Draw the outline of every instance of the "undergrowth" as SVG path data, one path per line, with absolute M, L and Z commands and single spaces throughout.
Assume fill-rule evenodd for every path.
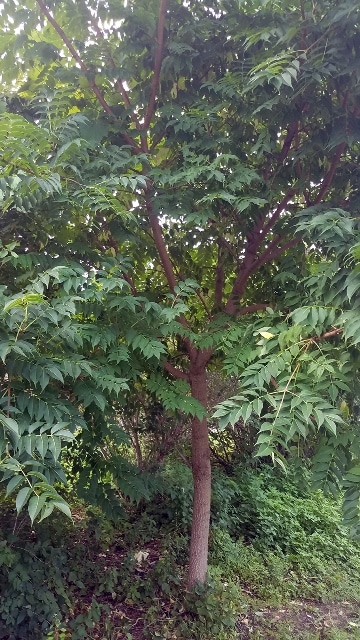
M 339 505 L 334 501 L 290 478 L 277 477 L 273 469 L 264 467 L 255 472 L 238 467 L 231 477 L 219 470 L 214 472 L 209 574 L 208 584 L 189 592 L 184 588 L 187 565 L 192 490 L 190 470 L 178 464 L 169 465 L 163 469 L 163 490 L 149 502 L 129 507 L 125 519 L 114 522 L 103 516 L 98 508 L 74 504 L 74 523 L 67 522 L 59 514 L 31 529 L 27 520 L 16 521 L 10 505 L 3 501 L 1 511 L 0 556 L 0 638 L 5 640 L 43 640 L 118 639 L 130 640 L 164 638 L 211 640 L 229 640 L 240 637 L 234 628 L 239 617 L 248 616 L 261 606 L 277 606 L 298 599 L 312 600 L 323 603 L 344 601 L 356 603 L 360 601 L 360 544 L 350 541 L 340 519 Z M 249 638 L 276 637 L 249 630 Z

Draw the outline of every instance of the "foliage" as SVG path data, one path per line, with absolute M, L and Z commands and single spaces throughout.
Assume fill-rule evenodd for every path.
M 277 314 L 269 308 L 267 316 L 252 327 L 252 337 L 247 330 L 242 341 L 235 346 L 231 335 L 224 344 L 227 351 L 226 366 L 229 373 L 240 375 L 241 394 L 221 404 L 213 416 L 220 418 L 219 428 L 242 420 L 245 424 L 252 416 L 259 422 L 256 456 L 270 456 L 283 465 L 285 452 L 306 450 L 307 442 L 311 437 L 315 446 L 314 467 L 314 483 L 335 494 L 339 488 L 345 487 L 344 510 L 345 523 L 353 525 L 352 535 L 358 535 L 357 525 L 359 498 L 357 486 L 359 471 L 358 427 L 356 419 L 351 419 L 350 405 L 358 393 L 358 355 L 354 348 L 360 326 L 358 309 L 359 298 L 355 296 L 360 285 L 355 257 L 357 248 L 349 249 L 349 243 L 354 237 L 354 223 L 343 210 L 305 213 L 299 227 L 307 232 L 313 242 L 318 235 L 320 246 L 312 249 L 312 274 L 306 277 L 304 283 L 308 304 L 291 310 L 294 294 L 296 304 L 298 296 L 288 287 L 289 307 L 286 314 Z
M 100 501 L 110 514 L 119 509 L 119 497 L 115 489 L 135 501 L 149 494 L 148 481 L 125 459 L 116 452 L 115 447 L 126 440 L 126 435 L 113 420 L 113 404 L 121 401 L 128 388 L 128 380 L 136 376 L 135 362 L 130 357 L 137 347 L 131 348 L 122 327 L 127 325 L 122 314 L 139 318 L 139 311 L 146 300 L 133 301 L 129 309 L 126 303 L 126 283 L 122 276 L 122 261 L 114 259 L 98 267 L 92 275 L 84 271 L 84 266 L 71 262 L 54 266 L 39 274 L 22 290 L 12 293 L 2 287 L 1 302 L 2 411 L 1 468 L 8 495 L 17 492 L 16 503 L 18 514 L 26 504 L 32 522 L 37 518 L 47 517 L 55 507 L 70 515 L 69 507 L 53 487 L 54 482 L 67 483 L 60 460 L 63 445 L 77 439 L 78 467 L 86 460 L 88 465 L 78 479 L 83 492 L 89 502 Z M 3 261 L 11 259 L 16 267 L 22 258 L 11 249 L 3 249 Z
M 333 498 L 325 498 L 319 491 L 311 492 L 305 486 L 300 490 L 297 482 L 274 476 L 270 468 L 264 467 L 260 473 L 248 473 L 237 482 L 238 493 L 232 504 L 240 513 L 236 528 L 225 529 L 217 526 L 213 529 L 210 546 L 211 552 L 210 575 L 251 585 L 251 592 L 255 597 L 276 602 L 289 598 L 305 597 L 327 601 L 360 597 L 357 584 L 360 568 L 359 543 L 349 541 L 346 530 L 339 523 L 339 504 Z

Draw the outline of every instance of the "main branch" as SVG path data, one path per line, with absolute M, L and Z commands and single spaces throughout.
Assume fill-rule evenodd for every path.
M 143 126 L 145 130 L 147 129 L 153 116 L 156 96 L 158 90 L 162 60 L 165 22 L 167 4 L 167 0 L 161 0 L 160 5 L 157 33 L 157 44 L 154 67 L 154 75 L 152 81 L 151 92 Z
M 159 221 L 157 214 L 154 212 L 149 193 L 145 193 L 146 208 L 155 244 L 169 287 L 172 293 L 175 293 L 175 288 L 177 284 L 177 279 L 173 267 L 165 242 Z

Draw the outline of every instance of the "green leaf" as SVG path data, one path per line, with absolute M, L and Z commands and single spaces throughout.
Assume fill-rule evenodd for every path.
M 16 475 L 11 478 L 7 486 L 6 493 L 6 495 L 10 495 L 19 485 L 23 483 L 25 479 L 23 475 Z
M 11 349 L 11 344 L 8 342 L 0 342 L 0 357 L 3 362 L 4 363 L 5 363 L 7 355 L 10 353 Z
M 43 297 L 37 293 L 33 293 L 29 292 L 10 301 L 4 306 L 3 311 L 5 314 L 12 309 L 22 307 L 33 304 L 42 304 L 45 302 Z
M 48 497 L 46 493 L 43 493 L 39 495 L 33 495 L 30 499 L 28 505 L 28 511 L 31 522 L 32 524 L 44 505 L 47 498 Z
M 48 501 L 43 507 L 40 512 L 40 516 L 39 521 L 40 522 L 50 516 L 54 509 L 54 502 L 50 501 Z
M 34 490 L 30 487 L 25 487 L 21 489 L 17 495 L 16 500 L 16 505 L 17 513 L 19 514 L 23 507 L 27 502 L 29 498 L 33 491 Z
M 64 501 L 58 500 L 54 500 L 52 503 L 56 508 L 62 512 L 70 519 L 72 519 L 72 516 L 70 508 L 68 504 Z
M 4 415 L 5 414 L 0 413 L 0 421 L 4 426 L 6 430 L 17 437 L 19 437 L 19 429 L 18 424 L 15 420 Z

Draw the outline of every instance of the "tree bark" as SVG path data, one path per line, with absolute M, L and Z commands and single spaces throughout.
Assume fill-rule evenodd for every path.
M 211 487 L 211 477 L 210 454 L 209 438 L 207 418 L 200 419 L 195 417 L 192 422 L 192 468 L 194 484 L 193 510 L 189 565 L 188 586 L 192 587 L 197 583 L 204 583 L 207 575 L 208 543 L 210 519 Z M 207 391 L 206 364 L 198 368 L 190 365 L 189 377 L 193 397 L 203 404 L 206 409 L 207 402 Z

